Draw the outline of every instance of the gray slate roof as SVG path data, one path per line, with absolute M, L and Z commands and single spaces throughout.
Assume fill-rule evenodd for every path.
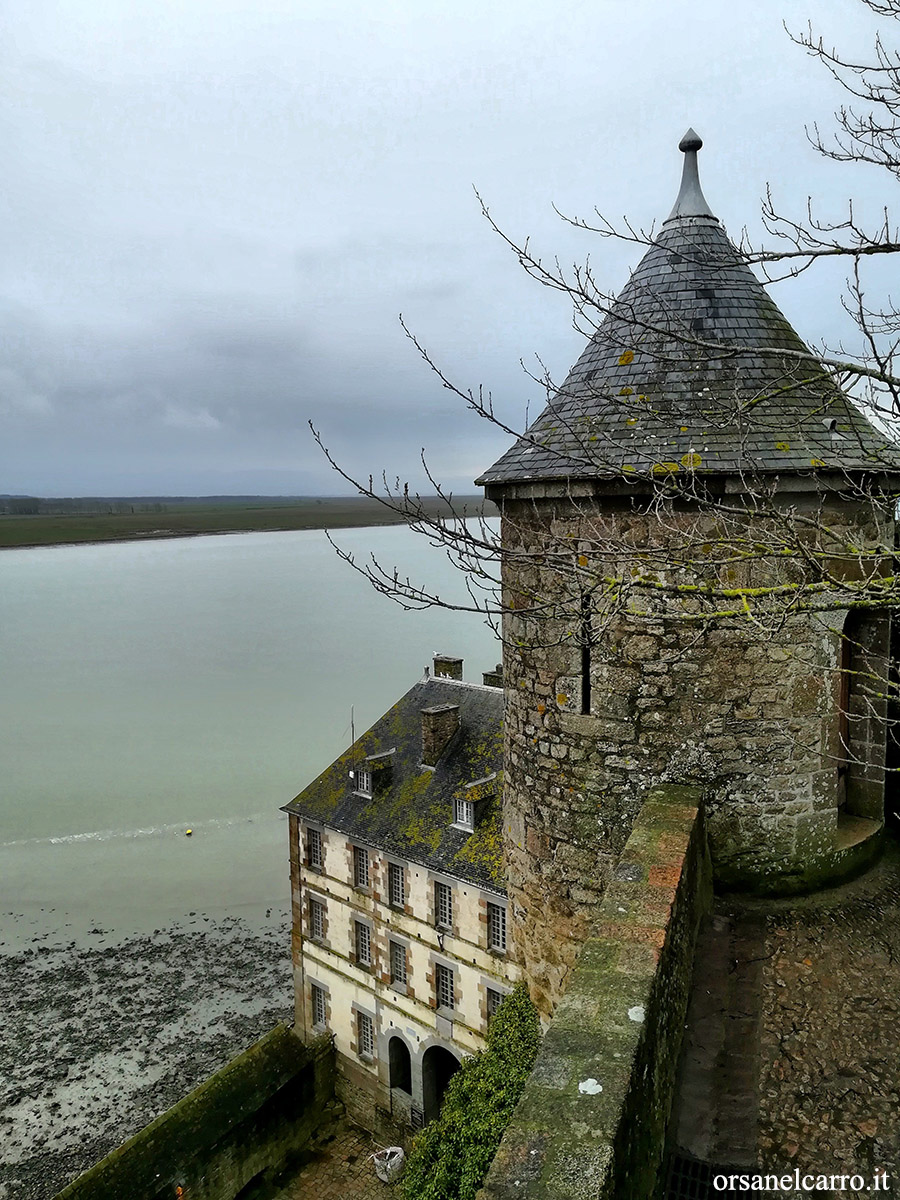
M 710 214 L 696 180 L 696 150 L 701 143 L 690 130 L 681 146 L 686 152 L 685 177 L 676 207 L 552 401 L 521 439 L 476 481 L 480 484 L 621 476 L 621 472 L 658 475 L 693 470 L 705 473 L 808 472 L 830 468 L 840 470 L 900 470 L 900 451 L 840 393 L 733 246 L 717 219 Z
M 349 838 L 501 893 L 506 890 L 501 827 L 503 690 L 442 678 L 426 678 L 420 681 L 283 810 L 345 833 Z M 460 727 L 433 770 L 422 769 L 421 709 L 444 704 L 459 705 Z M 370 799 L 356 795 L 348 772 L 364 765 L 366 758 L 391 751 L 390 785 Z M 496 773 L 496 778 L 473 791 L 480 796 L 474 833 L 452 828 L 455 796 L 474 797 L 467 785 Z

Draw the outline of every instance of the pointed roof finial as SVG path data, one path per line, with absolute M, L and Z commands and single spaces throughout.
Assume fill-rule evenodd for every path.
M 679 143 L 679 148 L 685 155 L 681 185 L 674 207 L 667 220 L 671 220 L 679 217 L 704 216 L 716 220 L 703 195 L 700 184 L 697 161 L 697 152 L 703 145 L 702 140 L 693 129 L 689 128 Z

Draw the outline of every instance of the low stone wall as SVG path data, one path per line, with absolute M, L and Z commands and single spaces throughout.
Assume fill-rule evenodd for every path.
M 323 1116 L 324 1106 L 332 1099 L 334 1083 L 334 1051 L 329 1037 L 306 1048 L 288 1027 L 281 1024 L 57 1195 L 56 1200 L 110 1200 L 114 1197 L 144 1200 L 233 1200 L 253 1179 L 278 1173 L 306 1145 Z
M 480 1200 L 651 1200 L 657 1186 L 691 981 L 698 924 L 711 899 L 711 872 L 697 789 L 669 785 L 649 791 L 614 871 L 600 907 L 597 933 L 585 943 L 545 1037 L 535 1068 L 489 1173 Z

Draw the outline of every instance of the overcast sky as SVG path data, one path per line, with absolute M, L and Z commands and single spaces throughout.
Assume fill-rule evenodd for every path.
M 445 370 L 464 387 L 488 386 L 510 424 L 541 407 L 541 391 L 521 370 L 537 355 L 560 376 L 581 350 L 564 298 L 530 281 L 480 215 L 473 184 L 505 231 L 568 265 L 590 253 L 598 278 L 619 289 L 640 252 L 572 230 L 551 209 L 590 217 L 593 207 L 646 224 L 669 214 L 682 168 L 677 143 L 689 124 L 702 135 L 701 174 L 708 201 L 732 235 L 758 232 L 759 199 L 769 181 L 783 209 L 802 209 L 810 192 L 832 216 L 851 193 L 873 209 L 892 200 L 878 171 L 825 164 L 806 144 L 803 125 L 829 119 L 842 94 L 820 67 L 789 42 L 781 21 L 801 31 L 810 17 L 827 41 L 860 53 L 870 46 L 875 24 L 857 0 L 493 0 L 5 0 L 0 18 L 0 101 L 3 133 L 0 376 L 0 492 L 52 495 L 253 493 L 338 494 L 349 490 L 327 467 L 306 428 L 312 417 L 349 471 L 419 478 L 418 457 L 424 445 L 436 475 L 464 491 L 510 440 L 465 410 L 431 375 L 399 328 L 400 312 Z M 772 293 L 804 337 L 841 336 L 840 273 Z

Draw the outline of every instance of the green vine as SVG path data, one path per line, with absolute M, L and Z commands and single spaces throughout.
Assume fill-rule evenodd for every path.
M 403 1200 L 475 1200 L 535 1062 L 541 1038 L 537 1015 L 524 984 L 518 984 L 502 1003 L 489 1027 L 486 1048 L 465 1060 L 448 1085 L 439 1117 L 428 1124 L 414 1139 L 400 1189 Z

